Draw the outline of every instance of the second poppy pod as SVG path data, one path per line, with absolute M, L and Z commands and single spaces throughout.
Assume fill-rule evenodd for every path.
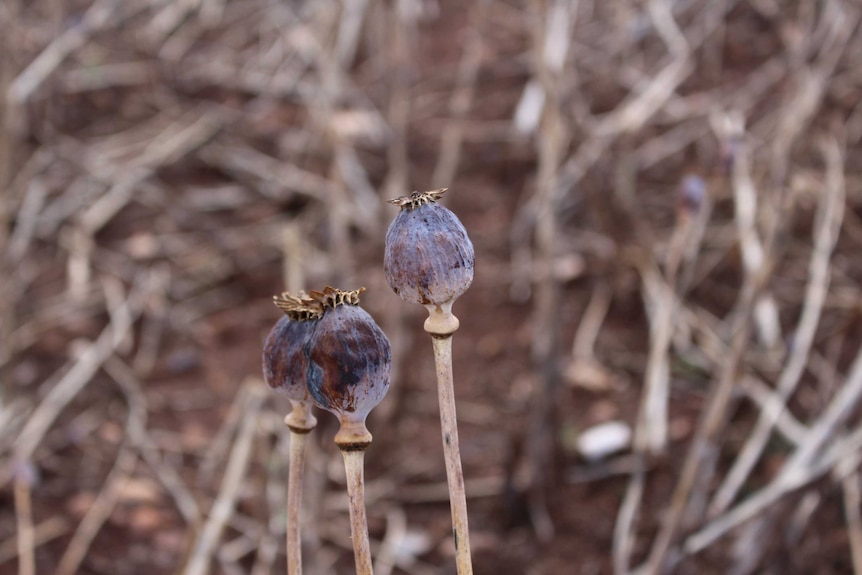
M 284 316 L 278 320 L 264 344 L 264 378 L 269 387 L 276 391 L 284 394 L 293 401 L 310 401 L 308 389 L 305 383 L 307 364 L 304 350 L 313 332 L 314 321 L 296 321 Z
M 330 298 L 334 303 L 325 305 L 323 315 L 315 323 L 313 332 L 306 344 L 305 353 L 307 361 L 306 382 L 312 398 L 316 405 L 350 421 L 363 422 L 369 413 L 383 398 L 388 390 L 391 365 L 391 348 L 387 337 L 367 312 L 357 305 L 346 302 L 342 303 Z

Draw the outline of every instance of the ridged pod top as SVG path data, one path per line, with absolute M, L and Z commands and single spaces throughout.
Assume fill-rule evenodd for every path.
M 322 316 L 315 323 L 315 328 L 305 347 L 307 362 L 306 382 L 312 399 L 317 406 L 335 414 L 344 421 L 363 423 L 368 414 L 383 398 L 388 390 L 391 365 L 391 351 L 388 339 L 370 315 L 358 305 L 358 297 L 362 290 L 347 292 L 328 288 L 321 292 L 311 292 L 310 296 L 321 302 L 323 307 Z
M 309 293 L 301 291 L 295 296 L 287 292 L 273 297 L 274 304 L 286 314 L 290 319 L 301 321 L 321 318 L 326 308 L 334 308 L 344 304 L 358 305 L 360 294 L 366 291 L 364 287 L 354 290 L 346 291 L 327 286 L 321 291 L 313 290 Z
M 436 201 L 447 189 L 425 192 L 414 192 L 410 195 L 388 201 L 400 206 L 401 210 L 389 227 L 386 236 L 384 270 L 390 287 L 405 301 L 425 305 L 440 305 L 451 302 L 463 294 L 472 283 L 474 271 L 474 248 L 463 225 L 454 213 Z

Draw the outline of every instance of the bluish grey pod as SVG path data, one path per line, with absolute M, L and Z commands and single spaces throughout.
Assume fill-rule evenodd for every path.
M 320 297 L 324 310 L 321 318 L 315 322 L 313 333 L 306 344 L 305 353 L 307 360 L 306 382 L 313 404 L 338 416 L 342 424 L 342 430 L 336 438 L 336 442 L 362 444 L 371 439 L 364 427 L 365 420 L 372 409 L 381 402 L 389 388 L 391 365 L 391 347 L 387 337 L 369 314 L 358 305 L 358 292 L 346 292 L 327 287 L 323 292 L 311 292 L 312 297 Z
M 285 313 L 272 329 L 265 342 L 263 354 L 263 366 L 264 380 L 270 388 L 286 395 L 291 401 L 310 401 L 306 383 L 307 361 L 305 349 L 313 332 L 315 324 L 322 315 L 322 307 L 318 301 L 309 298 L 302 292 L 298 297 L 287 293 L 274 297 L 274 304 Z
M 390 343 L 384 333 L 365 310 L 357 306 L 340 306 L 336 309 L 328 310 L 317 324 L 308 344 L 308 363 L 307 374 L 308 388 L 316 405 L 337 415 L 364 421 L 370 411 L 380 403 L 388 390 L 391 367 Z
M 285 395 L 293 401 L 309 401 L 309 394 L 305 382 L 307 361 L 303 352 L 313 331 L 313 322 L 307 321 L 295 321 L 284 315 L 275 325 L 267 338 L 264 346 L 263 361 L 264 380 L 270 388 Z
M 389 226 L 385 241 L 384 269 L 388 283 L 395 293 L 408 302 L 426 305 L 440 305 L 452 302 L 464 293 L 472 283 L 474 272 L 474 248 L 463 225 L 454 213 L 436 201 L 447 189 L 422 192 L 389 201 L 402 209 Z

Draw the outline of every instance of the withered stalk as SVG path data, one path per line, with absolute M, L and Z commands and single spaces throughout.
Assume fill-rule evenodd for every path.
M 312 405 L 308 402 L 293 402 L 293 410 L 284 420 L 290 431 L 289 473 L 288 478 L 287 513 L 286 542 L 287 566 L 288 575 L 302 575 L 301 528 L 302 486 L 305 467 L 307 448 L 307 437 L 310 431 L 316 427 L 317 422 L 311 411 Z
M 357 575 L 373 575 L 373 570 L 364 493 L 364 458 L 365 450 L 371 442 L 372 437 L 363 422 L 353 421 L 342 419 L 341 427 L 335 438 L 336 443 L 341 451 L 344 461 L 349 502 L 349 511 L 356 572 Z
M 349 500 L 349 510 L 356 571 L 357 575 L 372 575 L 372 563 L 364 497 L 364 449 L 342 449 L 347 481 L 347 488 Z
M 424 330 L 431 335 L 434 351 L 444 455 L 449 492 L 453 526 L 453 534 L 456 552 L 457 575 L 472 575 L 473 571 L 472 567 L 466 498 L 460 452 L 454 394 L 452 362 L 452 336 L 459 326 L 459 321 L 451 312 L 452 302 L 438 306 L 428 304 L 429 316 L 424 325 Z

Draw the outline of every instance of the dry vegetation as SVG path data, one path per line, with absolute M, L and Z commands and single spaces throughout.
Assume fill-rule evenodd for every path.
M 382 279 L 383 234 L 395 211 L 384 199 L 448 185 L 447 203 L 463 220 L 476 246 L 476 281 L 454 310 L 462 321 L 453 349 L 475 571 L 486 574 L 707 573 L 862 574 L 860 297 L 862 232 L 862 7 L 852 0 L 479 0 L 471 3 L 442 0 L 4 0 L 0 5 L 0 377 L 0 573 L 282 573 L 284 569 L 287 404 L 260 384 L 262 340 L 279 316 L 269 297 L 286 289 L 367 286 L 363 303 L 391 337 L 395 362 L 391 394 L 368 423 L 375 440 L 367 455 L 367 499 L 376 573 L 448 573 L 455 566 L 430 350 L 421 329 L 423 313 L 401 304 Z M 352 572 L 343 468 L 332 442 L 334 422 L 324 413 L 310 448 L 305 497 L 307 574 Z M 581 430 L 609 420 L 623 420 L 635 431 L 629 450 L 589 462 L 574 447 Z

